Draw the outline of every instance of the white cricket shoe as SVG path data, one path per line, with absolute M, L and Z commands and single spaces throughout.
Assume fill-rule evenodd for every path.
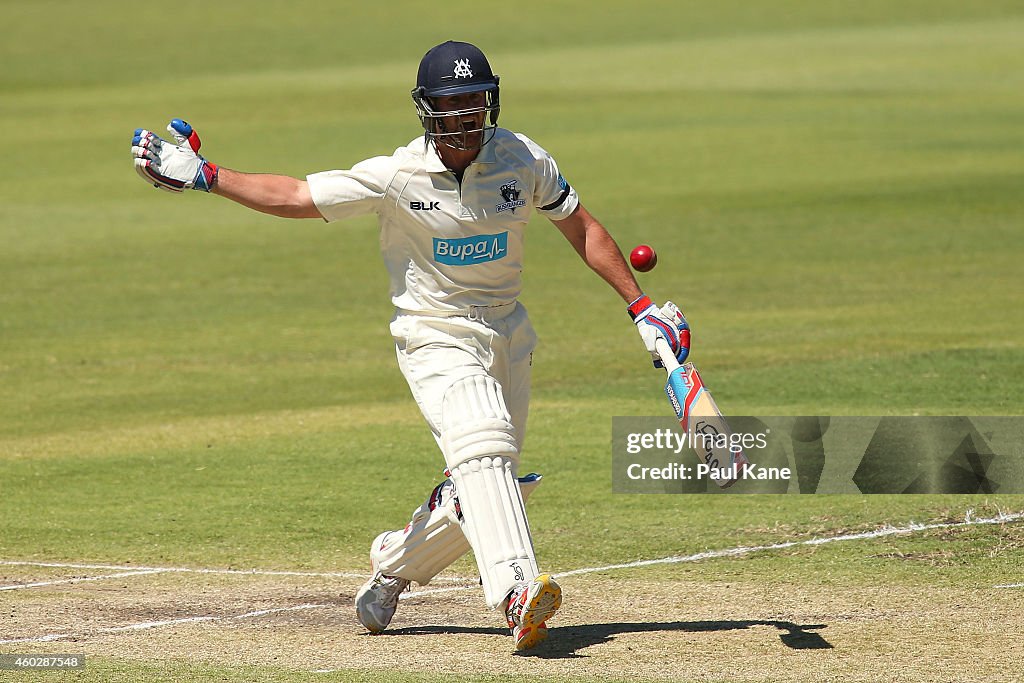
M 531 648 L 543 641 L 547 636 L 546 621 L 554 615 L 561 605 L 562 599 L 561 588 L 549 574 L 541 574 L 528 583 L 517 585 L 511 593 L 506 610 L 507 621 L 515 641 L 515 650 L 523 650 Z
M 396 611 L 400 594 L 410 586 L 409 580 L 393 576 L 386 576 L 378 570 L 378 563 L 374 551 L 379 548 L 390 531 L 378 534 L 371 547 L 371 560 L 372 576 L 358 591 L 355 600 L 357 618 L 363 626 L 372 633 L 379 633 L 385 630 L 390 623 Z

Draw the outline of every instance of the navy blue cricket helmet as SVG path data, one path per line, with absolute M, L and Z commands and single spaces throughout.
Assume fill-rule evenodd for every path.
M 420 61 L 416 85 L 411 94 L 427 138 L 457 149 L 479 149 L 494 135 L 499 112 L 499 77 L 494 74 L 487 59 L 481 50 L 469 42 L 448 41 L 430 49 Z M 478 107 L 442 111 L 437 108 L 437 98 L 479 92 L 485 93 L 484 104 Z M 446 126 L 445 117 L 450 120 Z

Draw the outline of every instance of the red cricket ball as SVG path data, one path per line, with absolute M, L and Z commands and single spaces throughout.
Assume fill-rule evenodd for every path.
M 657 264 L 657 255 L 653 248 L 646 244 L 642 244 L 635 247 L 630 254 L 630 262 L 633 268 L 639 272 L 647 272 L 653 269 Z

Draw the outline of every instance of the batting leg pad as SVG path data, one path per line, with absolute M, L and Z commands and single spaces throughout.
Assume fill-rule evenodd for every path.
M 457 560 L 470 550 L 470 546 L 461 528 L 461 510 L 452 480 L 446 480 L 434 488 L 427 500 L 413 511 L 411 520 L 403 530 L 391 532 L 383 537 L 371 550 L 371 558 L 380 572 L 387 576 L 395 576 L 426 585 L 435 576 Z
M 424 585 L 472 549 L 462 529 L 463 516 L 455 485 L 449 478 L 433 489 L 426 501 L 414 511 L 411 520 L 404 529 L 383 534 L 371 550 L 371 558 L 377 570 L 388 576 L 397 576 Z M 532 473 L 519 479 L 520 488 L 525 501 L 542 480 L 541 475 Z
M 504 456 L 517 466 L 519 459 L 519 441 L 502 393 L 502 389 L 494 379 L 486 375 L 473 375 L 456 381 L 446 392 L 442 404 L 441 427 L 441 444 L 449 470 L 454 470 L 462 463 L 475 458 Z
M 474 551 L 488 606 L 493 610 L 502 604 L 516 585 L 533 579 L 539 572 L 520 488 L 513 474 L 513 463 L 509 458 L 498 456 L 469 460 L 452 471 L 452 478 L 460 492 L 460 500 L 464 517 L 463 529 Z
M 487 375 L 476 375 L 457 381 L 446 393 L 442 409 L 442 444 L 447 463 L 458 492 L 464 519 L 462 528 L 473 549 L 484 587 L 486 603 L 493 609 L 501 604 L 515 585 L 530 580 L 539 573 L 521 491 L 516 476 L 519 458 L 517 438 L 499 384 Z

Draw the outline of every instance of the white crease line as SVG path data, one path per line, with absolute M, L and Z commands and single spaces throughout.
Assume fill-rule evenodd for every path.
M 0 640 L 0 645 L 5 644 L 30 643 L 48 642 L 66 639 L 73 637 L 71 634 L 52 634 L 39 637 L 15 639 Z
M 784 549 L 802 546 L 814 546 L 856 540 L 872 539 L 921 531 L 1013 522 L 1024 519 L 1024 513 L 1001 514 L 994 518 L 977 519 L 973 517 L 973 512 L 969 511 L 964 522 L 925 524 L 911 523 L 903 527 L 893 527 L 889 526 L 874 531 L 797 541 L 793 541 L 760 546 L 741 547 L 697 553 L 692 555 L 672 557 L 573 570 L 556 574 L 560 577 L 661 564 L 671 564 L 692 562 L 709 559 L 746 555 L 755 552 Z
M 1010 584 L 998 585 L 994 586 L 994 588 L 1001 589 L 1024 588 L 1024 583 L 1018 583 L 1014 584 Z
M 584 568 L 558 573 L 557 576 L 568 576 L 662 564 L 684 563 L 724 557 L 739 556 L 762 551 L 784 549 L 801 546 L 821 545 L 852 540 L 862 540 L 929 530 L 1014 522 L 1024 519 L 1024 513 L 1002 513 L 992 518 L 975 518 L 972 511 L 968 511 L 963 522 L 938 523 L 926 525 L 911 522 L 903 527 L 887 526 L 874 531 L 759 546 L 742 547 L 709 551 L 686 556 L 677 556 L 596 567 Z M 135 567 L 123 565 L 66 563 L 0 560 L 0 565 L 49 567 L 56 568 L 134 570 L 141 572 L 154 572 L 238 575 L 315 577 L 365 579 L 369 575 L 349 572 L 302 572 L 298 571 L 250 570 L 168 567 Z M 468 584 L 464 586 L 433 589 L 404 594 L 403 598 L 464 590 L 478 586 L 478 579 L 466 577 L 435 577 L 433 581 Z
M 306 604 L 302 605 L 282 608 L 275 608 L 253 611 L 238 615 L 230 616 L 199 616 L 160 621 L 147 622 L 118 627 L 105 628 L 97 631 L 100 633 L 113 633 L 137 630 L 144 630 L 166 626 L 213 621 L 236 620 L 259 617 L 271 614 L 331 607 L 333 605 L 317 604 Z
M 29 583 L 0 586 L 0 591 L 6 591 L 56 585 L 121 578 L 130 576 L 145 575 L 163 573 L 163 570 L 155 569 L 144 569 L 146 570 L 131 571 L 105 575 L 81 577 Z
M 758 546 L 748 546 L 703 552 L 685 556 L 676 556 L 651 560 L 643 560 L 627 563 L 577 569 L 555 574 L 558 578 L 592 573 L 657 565 L 696 562 L 701 560 L 740 556 L 762 551 L 777 550 L 803 546 L 814 546 L 856 540 L 872 539 L 921 531 L 1013 522 L 1024 519 L 1024 513 L 1000 513 L 997 517 L 977 519 L 973 515 L 973 511 L 968 511 L 963 522 L 925 524 L 911 523 L 902 527 L 887 526 L 874 531 Z M 401 598 L 411 598 L 471 589 L 475 585 L 432 589 L 402 594 Z M 1024 587 L 1024 583 L 1019 585 L 999 587 Z
M 231 616 L 199 616 L 140 623 L 117 627 L 101 628 L 87 634 L 50 634 L 38 637 L 0 640 L 0 645 L 11 644 L 49 642 L 74 638 L 80 638 L 87 635 L 107 634 L 150 629 L 184 624 L 233 620 L 252 618 L 278 613 L 334 607 L 334 605 L 318 604 L 306 604 L 297 606 L 259 610 Z
M 262 570 L 255 569 L 243 570 L 205 568 L 159 567 L 101 564 L 64 563 L 9 560 L 0 560 L 0 565 L 13 566 L 28 566 L 54 568 L 87 569 L 103 569 L 147 572 L 212 574 L 231 575 L 280 576 L 360 579 L 364 580 L 370 577 L 366 574 L 349 572 L 313 572 Z M 435 577 L 434 581 L 458 583 L 476 580 L 466 577 Z

